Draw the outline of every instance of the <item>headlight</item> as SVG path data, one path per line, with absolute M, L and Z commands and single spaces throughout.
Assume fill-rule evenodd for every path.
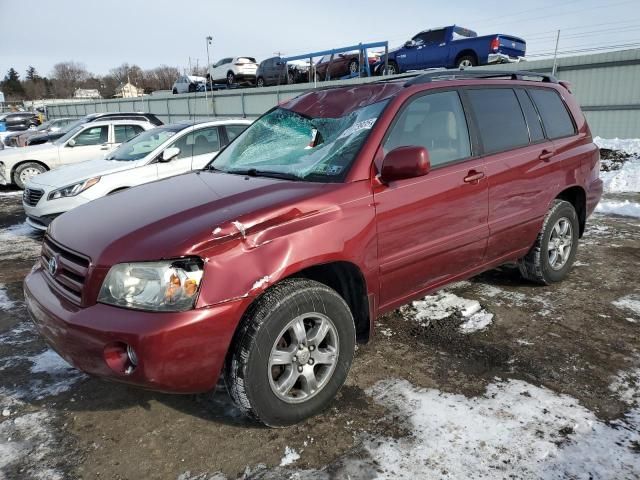
M 62 188 L 51 192 L 48 196 L 48 200 L 51 200 L 60 198 L 76 196 L 76 195 L 98 183 L 101 177 L 98 176 Z
M 134 309 L 156 311 L 185 311 L 193 308 L 198 294 L 203 273 L 203 261 L 199 258 L 187 258 L 169 261 L 115 264 L 110 270 L 102 285 L 98 298 L 98 302 Z

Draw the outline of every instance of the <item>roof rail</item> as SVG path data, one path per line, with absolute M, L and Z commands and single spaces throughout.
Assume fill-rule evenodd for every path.
M 552 75 L 529 71 L 485 70 L 451 70 L 442 69 L 425 73 L 410 79 L 403 85 L 408 86 L 427 83 L 434 81 L 445 80 L 472 79 L 480 79 L 501 78 L 513 80 L 525 80 L 526 77 L 533 78 L 538 78 L 540 82 L 553 83 L 558 83 L 557 78 Z

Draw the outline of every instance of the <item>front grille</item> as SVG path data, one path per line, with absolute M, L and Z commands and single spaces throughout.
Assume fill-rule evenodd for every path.
M 83 292 L 90 262 L 89 259 L 64 247 L 51 239 L 50 237 L 46 236 L 43 242 L 41 262 L 50 283 L 63 295 L 67 298 L 78 304 L 82 303 Z M 52 259 L 56 260 L 52 265 Z
M 25 188 L 23 195 L 23 200 L 25 204 L 32 207 L 36 206 L 42 197 L 45 191 L 39 189 L 35 189 Z

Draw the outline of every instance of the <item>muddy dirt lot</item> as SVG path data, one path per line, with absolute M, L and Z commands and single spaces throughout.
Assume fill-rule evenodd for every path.
M 88 377 L 70 368 L 39 339 L 30 324 L 23 303 L 21 281 L 38 256 L 40 236 L 25 225 L 18 192 L 0 190 L 0 479 L 136 479 L 319 478 L 640 478 L 640 220 L 631 218 L 597 215 L 591 219 L 570 278 L 557 286 L 541 287 L 523 282 L 515 269 L 505 267 L 455 285 L 440 294 L 379 319 L 377 336 L 370 344 L 359 347 L 347 384 L 327 412 L 302 424 L 284 429 L 268 429 L 240 417 L 221 387 L 209 397 L 173 396 L 144 391 Z

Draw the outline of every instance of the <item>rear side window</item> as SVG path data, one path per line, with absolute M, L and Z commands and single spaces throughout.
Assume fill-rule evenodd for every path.
M 137 125 L 114 125 L 114 131 L 115 143 L 123 143 L 134 137 L 140 133 L 144 130 L 141 126 Z
M 249 126 L 247 125 L 227 125 L 225 127 L 227 134 L 229 142 L 233 140 Z
M 573 122 L 561 98 L 555 90 L 547 89 L 530 89 L 529 92 L 536 105 L 542 119 L 547 136 L 551 139 L 564 137 L 576 134 Z
M 491 89 L 473 89 L 467 91 L 468 96 L 476 117 L 478 128 L 484 148 L 484 153 L 489 154 L 529 145 L 529 132 L 521 109 L 515 93 L 512 89 L 493 88 Z
M 389 134 L 384 144 L 384 151 L 388 152 L 398 147 L 405 146 L 423 146 L 428 150 L 432 167 L 469 157 L 471 153 L 470 144 L 465 115 L 457 92 L 452 91 L 424 95 L 410 101 L 407 107 L 400 113 Z
M 544 140 L 544 133 L 542 127 L 540 118 L 531 100 L 525 91 L 518 89 L 516 92 L 526 119 L 529 130 L 530 139 L 531 143 L 535 143 Z

